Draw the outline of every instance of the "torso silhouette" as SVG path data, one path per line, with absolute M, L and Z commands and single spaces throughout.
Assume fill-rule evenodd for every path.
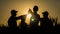
M 26 17 L 26 15 L 21 15 L 21 24 L 20 22 L 21 29 L 26 29 L 27 28 L 27 24 L 25 23 Z
M 49 25 L 51 25 L 52 22 L 51 19 L 47 18 L 41 18 L 41 25 L 45 24 L 44 25 L 44 26 Z
M 11 16 L 8 21 L 8 26 L 14 28 L 12 27 L 16 27 L 17 26 L 17 22 L 16 22 L 18 18 L 13 16 Z
M 42 18 L 40 19 L 41 23 L 41 28 L 45 30 L 47 29 L 47 30 L 52 28 L 53 26 L 52 20 L 48 18 Z
M 30 20 L 30 27 L 33 28 L 37 28 L 38 26 L 39 21 L 40 17 L 38 14 L 33 14 Z

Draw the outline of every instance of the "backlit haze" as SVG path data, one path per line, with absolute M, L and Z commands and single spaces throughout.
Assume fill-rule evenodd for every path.
M 42 16 L 42 12 L 47 11 L 49 12 L 49 16 L 54 17 L 52 18 L 56 18 L 58 15 L 58 24 L 60 24 L 59 21 L 60 23 L 60 0 L 0 0 L 0 25 L 4 24 L 5 26 L 9 25 L 7 23 L 9 22 L 7 22 L 9 18 L 11 15 L 10 13 L 12 9 L 14 9 L 18 11 L 17 16 L 28 14 L 29 7 L 33 12 L 33 8 L 36 4 L 37 5 L 39 9 L 38 8 L 38 13 L 40 16 L 41 18 Z M 19 19 L 17 22 L 17 25 L 19 25 L 20 21 Z M 27 24 L 29 24 L 29 20 L 28 22 L 29 18 L 27 21 Z

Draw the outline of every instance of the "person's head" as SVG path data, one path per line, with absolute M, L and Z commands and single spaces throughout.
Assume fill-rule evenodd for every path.
M 42 13 L 44 18 L 48 18 L 49 13 L 47 12 L 49 11 L 46 11 Z
M 12 16 L 16 16 L 17 12 L 16 10 L 11 10 L 11 14 Z
M 38 6 L 35 5 L 33 8 L 34 13 L 37 13 L 38 9 Z

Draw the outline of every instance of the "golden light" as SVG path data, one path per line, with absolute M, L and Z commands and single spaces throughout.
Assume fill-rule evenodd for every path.
M 33 15 L 29 14 L 28 13 L 27 18 L 31 18 L 31 16 Z
M 28 26 L 30 23 L 30 19 L 32 15 L 29 13 L 28 15 L 27 13 L 26 20 L 25 22 L 27 23 Z
M 31 20 L 34 21 L 34 19 Z

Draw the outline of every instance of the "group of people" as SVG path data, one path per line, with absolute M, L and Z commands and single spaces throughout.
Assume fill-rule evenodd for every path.
M 43 16 L 43 18 L 40 18 L 40 16 L 37 12 L 38 10 L 38 6 L 35 5 L 33 8 L 33 12 L 30 8 L 28 12 L 29 13 L 32 15 L 30 19 L 30 28 L 31 30 L 35 30 L 38 29 L 38 24 L 40 20 L 40 26 L 41 30 L 44 30 L 52 28 L 53 24 L 52 20 L 48 17 L 49 15 L 48 11 L 46 11 L 42 12 Z M 27 25 L 28 26 L 25 22 L 26 18 L 27 15 L 22 15 L 18 17 L 16 17 L 17 13 L 17 11 L 16 10 L 12 10 L 11 13 L 11 15 L 9 19 L 8 20 L 8 26 L 11 28 L 16 28 L 17 26 L 17 20 L 20 20 L 21 18 L 21 22 L 20 25 L 21 29 L 27 29 Z

